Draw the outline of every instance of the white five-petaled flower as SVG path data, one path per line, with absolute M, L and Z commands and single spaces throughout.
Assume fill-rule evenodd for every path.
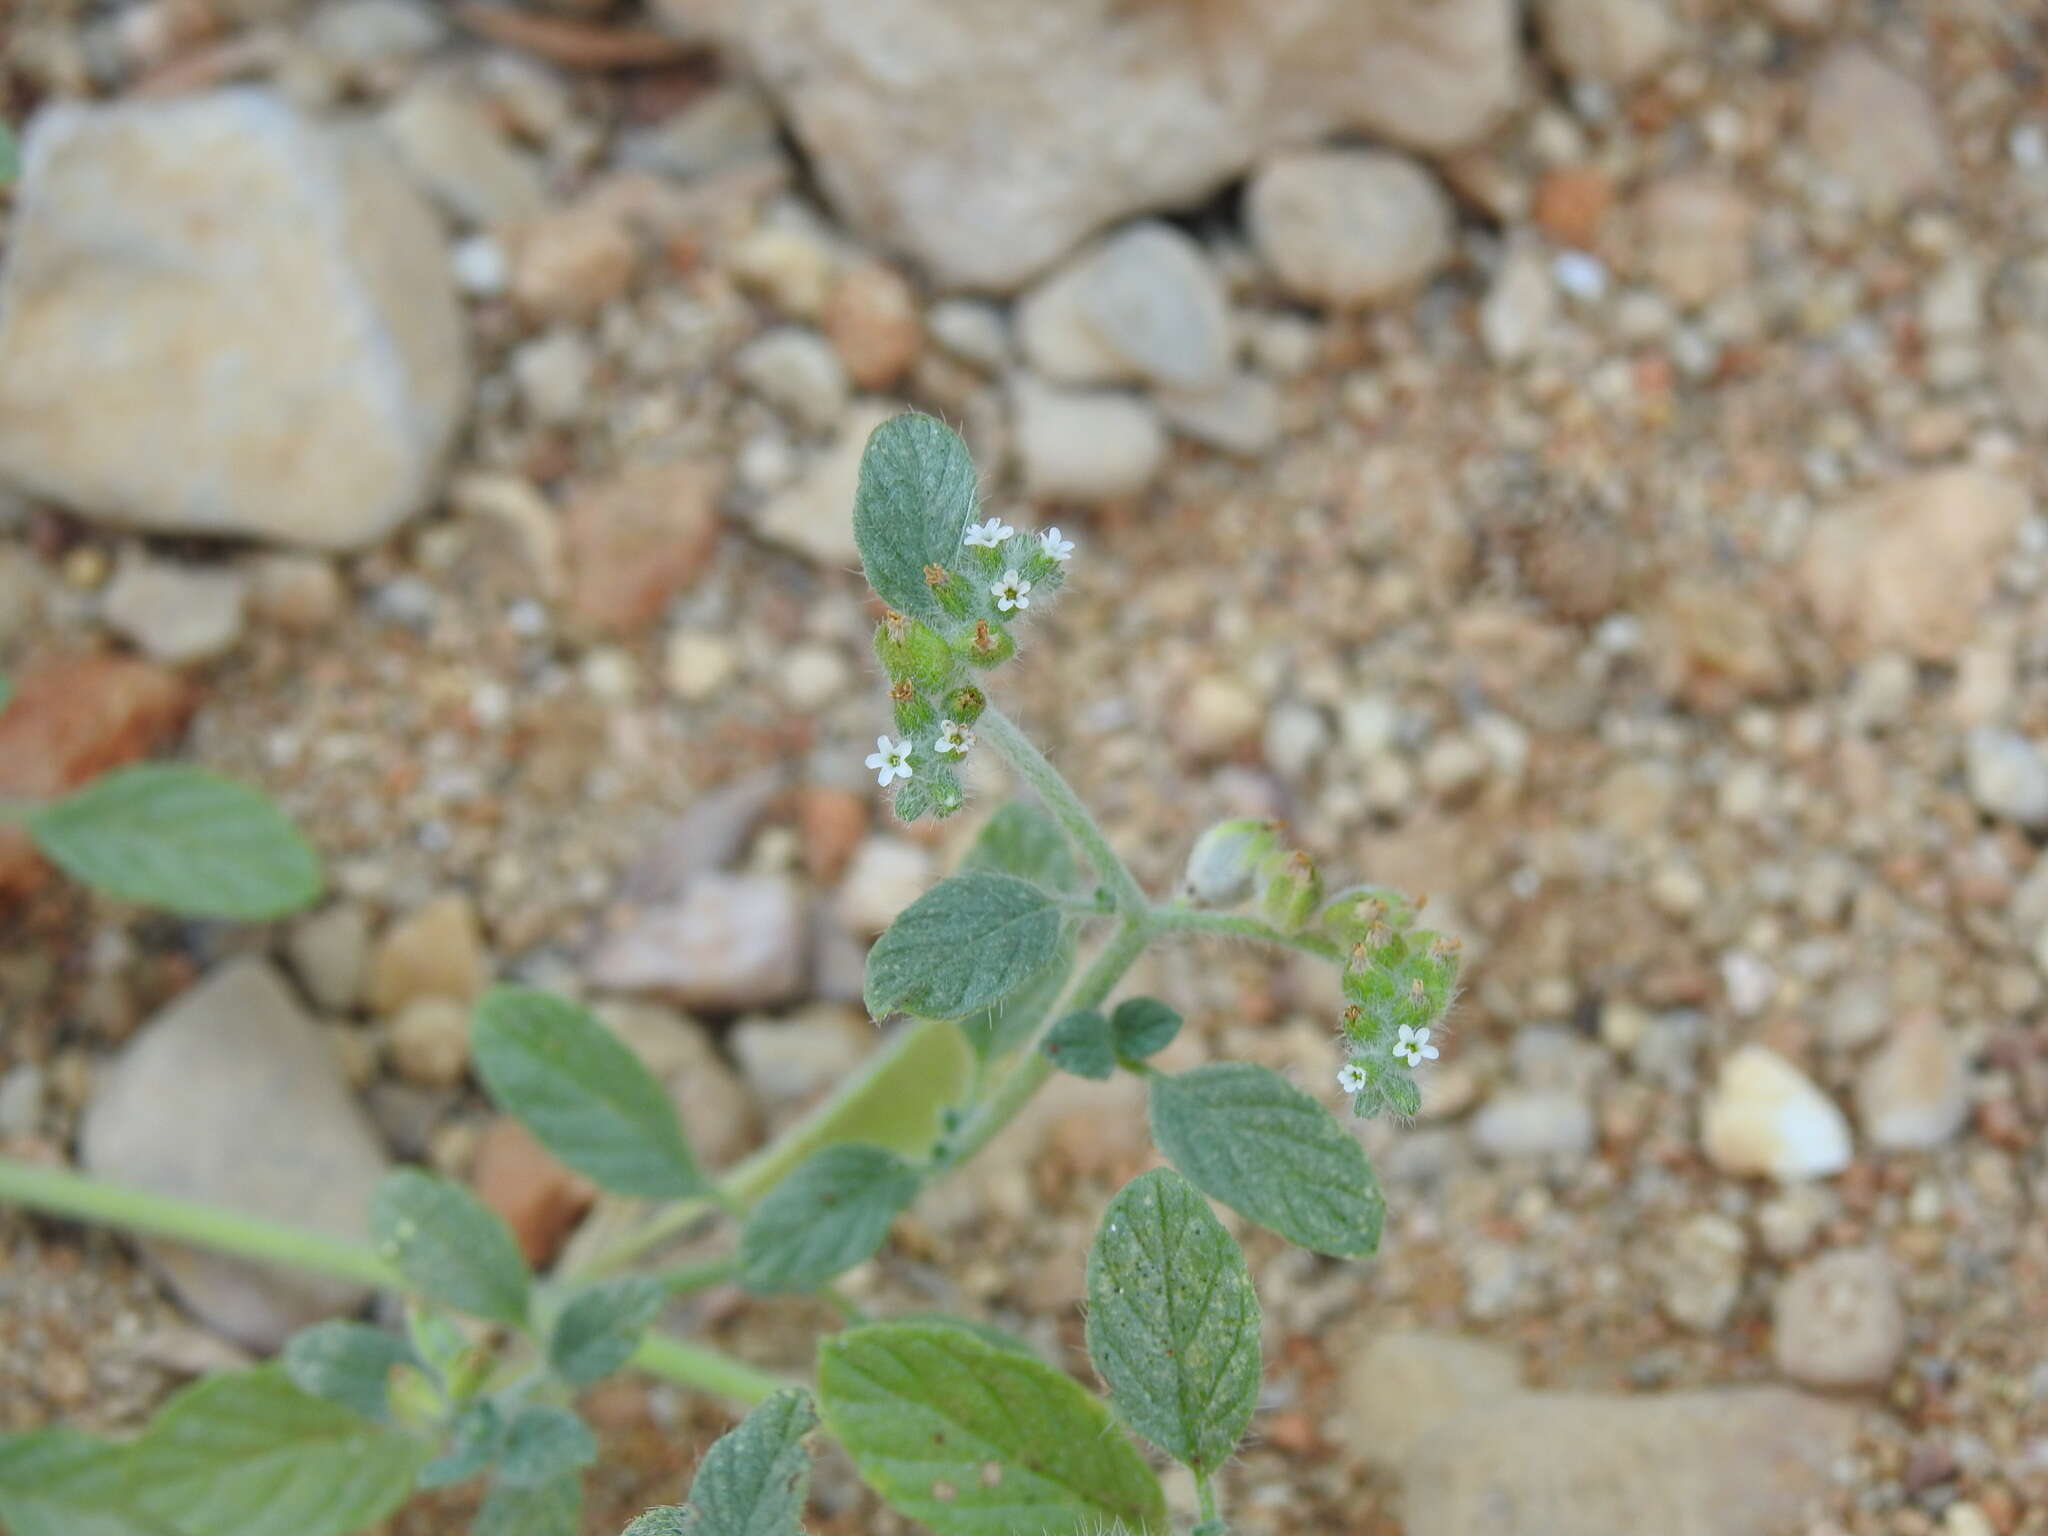
M 877 751 L 866 758 L 866 767 L 878 771 L 878 784 L 886 789 L 896 777 L 909 778 L 915 773 L 910 763 L 911 745 L 907 741 L 901 744 L 892 743 L 890 738 L 885 735 L 877 737 Z
M 941 723 L 935 749 L 940 754 L 964 756 L 975 738 L 965 725 L 950 719 Z
M 1026 609 L 1029 605 L 1028 593 L 1032 590 L 1033 583 L 1022 578 L 1017 570 L 1011 569 L 1004 572 L 1000 579 L 991 584 L 991 593 L 996 597 L 998 610 L 1005 612 Z
M 1017 531 L 996 517 L 991 517 L 982 523 L 969 526 L 965 536 L 965 543 L 971 547 L 995 548 L 1007 542 Z
M 1075 548 L 1074 541 L 1062 537 L 1058 526 L 1053 526 L 1044 530 L 1038 535 L 1042 553 L 1057 562 L 1064 563 L 1070 560 Z
M 1439 1052 L 1430 1042 L 1432 1031 L 1427 1026 L 1419 1028 L 1404 1025 L 1399 1028 L 1393 1050 L 1395 1055 L 1405 1061 L 1410 1068 L 1418 1067 L 1424 1059 L 1433 1060 L 1438 1058 Z
M 1359 1064 L 1347 1062 L 1337 1073 L 1337 1080 L 1340 1087 L 1345 1093 L 1356 1094 L 1366 1086 L 1368 1079 L 1366 1071 Z

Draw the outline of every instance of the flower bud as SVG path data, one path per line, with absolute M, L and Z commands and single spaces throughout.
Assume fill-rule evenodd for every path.
M 948 716 L 964 725 L 972 725 L 980 716 L 986 707 L 987 702 L 985 694 L 977 687 L 970 684 L 958 688 L 947 697 Z
M 934 563 L 926 566 L 923 573 L 927 585 L 943 610 L 955 618 L 965 618 L 974 604 L 974 597 L 969 590 L 969 583 L 956 576 L 943 566 Z
M 1319 905 L 1322 892 L 1320 875 L 1313 861 L 1306 853 L 1296 851 L 1287 854 L 1271 853 L 1260 867 L 1259 876 L 1261 880 L 1260 903 L 1265 916 L 1282 931 L 1293 932 L 1307 922 Z
M 936 725 L 937 715 L 931 703 L 906 679 L 893 685 L 890 692 L 896 726 L 899 734 L 907 738 L 913 738 L 928 732 Z
M 982 619 L 976 621 L 971 630 L 963 631 L 954 642 L 955 649 L 973 666 L 985 668 L 996 666 L 1010 659 L 1015 653 L 1015 640 L 1006 628 Z
M 1274 823 L 1249 817 L 1216 823 L 1199 836 L 1189 854 L 1181 883 L 1186 899 L 1207 906 L 1235 905 L 1249 895 L 1259 866 L 1274 849 L 1278 829 Z
M 878 659 L 892 682 L 908 681 L 929 692 L 939 691 L 951 678 L 956 666 L 944 637 L 924 624 L 891 611 L 878 628 L 875 637 L 875 648 Z

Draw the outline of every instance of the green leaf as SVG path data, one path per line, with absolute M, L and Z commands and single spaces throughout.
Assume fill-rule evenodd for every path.
M 983 827 L 958 866 L 961 873 L 977 870 L 1014 875 L 1055 893 L 1071 893 L 1080 882 L 1080 873 L 1067 838 L 1057 822 L 1043 810 L 1024 802 L 1012 801 L 999 808 Z
M 584 1009 L 541 991 L 509 987 L 492 990 L 476 1007 L 472 1052 L 476 1071 L 496 1103 L 519 1120 L 557 1157 L 607 1190 L 648 1199 L 676 1199 L 703 1192 L 708 1187 L 687 1142 L 667 1092 L 632 1051 Z
M 1141 1062 L 1165 1049 L 1177 1035 L 1182 1025 L 1182 1016 L 1163 1002 L 1149 997 L 1135 997 L 1119 1003 L 1110 1021 L 1115 1051 L 1119 1059 L 1128 1062 Z
M 897 1509 L 942 1536 L 1011 1536 L 1014 1532 L 1079 1533 L 1120 1521 L 1135 1531 L 1165 1531 L 1166 1521 L 1161 1487 L 1135 1448 L 1117 1429 L 1103 1405 L 1066 1375 L 1034 1359 L 988 1344 L 961 1328 L 882 1323 L 848 1330 L 821 1344 L 819 1381 L 826 1425 L 847 1449 L 865 1481 Z
M 0 187 L 6 187 L 15 181 L 20 173 L 20 155 L 17 141 L 11 129 L 4 123 L 0 123 Z
M 1072 923 L 1064 923 L 1054 957 L 1038 974 L 1010 997 L 988 1009 L 961 1017 L 956 1025 L 983 1060 L 993 1060 L 1024 1044 L 1059 1000 L 1073 971 L 1077 947 Z
M 30 815 L 27 829 L 42 852 L 77 880 L 117 897 L 186 915 L 244 921 L 266 921 L 305 907 L 319 896 L 324 881 L 318 855 L 271 800 L 250 787 L 189 767 L 145 764 L 114 771 Z
M 797 1389 L 774 1393 L 746 1415 L 739 1425 L 716 1441 L 703 1458 L 693 1480 L 689 1497 L 692 1536 L 798 1536 L 811 1467 L 802 1440 L 817 1425 L 817 1412 L 808 1394 Z
M 507 1423 L 495 1459 L 495 1478 L 500 1484 L 534 1490 L 554 1483 L 596 1460 L 597 1442 L 590 1429 L 569 1409 L 543 1403 L 530 1403 L 517 1409 Z
M 422 1457 L 417 1443 L 404 1433 L 300 1391 L 277 1366 L 214 1375 L 176 1395 L 123 1457 L 144 1511 L 169 1527 L 194 1533 L 232 1533 L 236 1536 L 348 1536 L 380 1521 L 406 1500 Z
M 8 705 L 12 702 L 15 692 L 15 688 L 11 679 L 0 675 L 0 712 L 4 712 Z M 4 132 L 4 128 L 0 128 L 0 132 Z
M 1095 1080 L 1106 1080 L 1112 1076 L 1117 1065 L 1115 1047 L 1110 1022 L 1095 1010 L 1080 1010 L 1068 1014 L 1054 1024 L 1041 1044 L 1043 1054 L 1063 1070 L 1078 1076 Z
M 960 553 L 965 530 L 978 508 L 977 480 L 968 450 L 958 435 L 931 416 L 907 412 L 882 423 L 869 438 L 860 466 L 853 516 L 855 538 L 869 584 L 893 609 L 949 630 L 952 622 L 925 581 L 927 565 L 951 565 Z
M 1016 877 L 979 871 L 945 880 L 904 910 L 868 953 L 864 992 L 868 1009 L 877 1019 L 899 1010 L 931 1018 L 954 1019 L 988 1008 L 1020 990 L 1056 957 L 1063 925 L 1059 909 L 1042 890 Z
M 62 1428 L 0 1438 L 0 1527 L 14 1536 L 184 1536 L 170 1526 L 137 1508 L 137 1492 L 127 1471 L 123 1447 Z
M 1243 1254 L 1202 1197 L 1184 1178 L 1168 1169 L 1156 1169 L 1133 1180 L 1108 1204 L 1087 1264 L 1087 1345 L 1116 1409 L 1135 1431 L 1198 1473 L 1211 1474 L 1228 1459 L 1250 1422 L 1260 1387 L 1260 1311 Z
M 620 1536 L 702 1536 L 695 1513 L 682 1506 L 664 1506 L 648 1510 L 634 1520 L 626 1527 Z
M 1174 1166 L 1203 1192 L 1301 1246 L 1336 1257 L 1361 1257 L 1377 1250 L 1384 1206 L 1373 1172 L 1359 1143 L 1315 1100 L 1268 1069 L 1245 1063 L 1221 1063 L 1152 1079 L 1148 1105 L 1154 1140 Z
M 377 1251 L 427 1297 L 476 1316 L 516 1327 L 525 1325 L 531 1279 L 522 1254 L 505 1222 L 461 1186 L 415 1169 L 400 1169 L 386 1176 L 372 1200 L 371 1229 Z
M 570 1472 L 538 1487 L 525 1487 L 501 1481 L 494 1482 L 471 1528 L 470 1536 L 578 1536 L 582 1501 L 581 1479 Z
M 389 1419 L 387 1391 L 391 1369 L 416 1360 L 408 1341 L 387 1330 L 349 1321 L 327 1321 L 294 1334 L 282 1352 L 281 1363 L 290 1380 L 304 1393 L 347 1407 L 373 1420 Z
M 423 1468 L 416 1479 L 422 1489 L 438 1488 L 466 1480 L 487 1470 L 497 1458 L 505 1430 L 504 1420 L 494 1401 L 479 1399 L 465 1405 L 452 1420 L 444 1450 Z
M 993 1347 L 1034 1359 L 1039 1358 L 1037 1352 L 1023 1339 L 993 1324 L 952 1314 L 935 1312 L 910 1312 L 891 1317 L 893 1323 L 957 1328 L 967 1332 Z
M 886 1238 L 891 1221 L 917 1198 L 921 1182 L 917 1171 L 893 1152 L 871 1145 L 843 1144 L 820 1151 L 766 1197 L 749 1216 L 741 1236 L 741 1283 L 749 1290 L 765 1294 L 814 1291 L 873 1254 Z
M 621 1368 L 631 1356 L 645 1330 L 659 1313 L 666 1294 L 662 1282 L 650 1276 L 628 1276 L 596 1283 L 575 1296 L 556 1319 L 548 1344 L 550 1363 L 556 1374 L 572 1385 L 588 1385 Z

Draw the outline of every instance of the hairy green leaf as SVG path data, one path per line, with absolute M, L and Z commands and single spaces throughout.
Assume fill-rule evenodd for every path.
M 982 828 L 959 865 L 960 872 L 980 870 L 1013 875 L 1055 893 L 1070 893 L 1080 882 L 1080 872 L 1065 834 L 1051 816 L 1034 805 L 1013 800 L 1000 807 Z
M 819 1384 L 827 1426 L 846 1448 L 864 1479 L 897 1509 L 943 1536 L 1011 1536 L 1015 1532 L 1080 1533 L 1120 1521 L 1136 1532 L 1166 1530 L 1161 1487 L 1133 1445 L 1118 1431 L 1103 1405 L 1066 1375 L 1034 1359 L 987 1343 L 961 1328 L 882 1323 L 848 1330 L 821 1344 Z
M 575 1296 L 556 1319 L 548 1344 L 550 1363 L 556 1374 L 573 1385 L 588 1385 L 621 1368 L 632 1354 L 644 1332 L 660 1311 L 666 1293 L 660 1281 L 652 1276 L 627 1276 L 595 1283 Z
M 1383 1216 L 1382 1195 L 1361 1146 L 1317 1101 L 1266 1068 L 1244 1063 L 1219 1063 L 1152 1079 L 1148 1103 L 1154 1140 L 1174 1166 L 1203 1192 L 1301 1246 L 1336 1257 L 1361 1257 L 1377 1250 Z
M 359 1323 L 337 1320 L 319 1323 L 292 1336 L 281 1354 L 281 1365 L 299 1390 L 380 1421 L 389 1418 L 387 1391 L 391 1369 L 416 1359 L 408 1341 L 389 1331 Z
M 802 1441 L 817 1424 L 817 1412 L 808 1394 L 795 1389 L 772 1394 L 744 1417 L 740 1424 L 716 1441 L 702 1460 L 691 1485 L 688 1507 L 694 1517 L 691 1536 L 798 1536 L 811 1467 Z
M 443 1452 L 425 1465 L 417 1479 L 420 1488 L 432 1489 L 463 1481 L 487 1470 L 496 1460 L 504 1437 L 505 1421 L 495 1402 L 483 1397 L 464 1405 L 451 1422 Z
M 1260 1382 L 1260 1312 L 1243 1254 L 1197 1191 L 1176 1172 L 1159 1168 L 1134 1179 L 1110 1202 L 1087 1260 L 1088 1350 L 1109 1389 L 1112 1404 L 1136 1432 L 1198 1473 L 1213 1473 L 1233 1452 L 1256 1406 Z
M 892 1151 L 864 1144 L 842 1144 L 824 1149 L 801 1166 L 754 1209 L 741 1232 L 741 1284 L 758 1293 L 814 1291 L 878 1250 L 894 1218 L 916 1198 L 921 1183 L 917 1171 Z
M 702 1536 L 695 1513 L 683 1506 L 665 1506 L 647 1510 L 626 1527 L 620 1536 Z
M 348 1536 L 380 1521 L 406 1499 L 422 1457 L 417 1442 L 395 1428 L 375 1423 L 348 1408 L 308 1395 L 295 1386 L 277 1366 L 214 1375 L 174 1396 L 122 1458 L 144 1512 L 172 1529 L 197 1533 L 232 1532 L 236 1536 Z
M 527 1487 L 501 1481 L 494 1482 L 471 1528 L 470 1536 L 578 1536 L 582 1502 L 581 1479 L 574 1473 L 568 1473 L 538 1487 Z
M 1183 1019 L 1179 1013 L 1158 999 L 1147 997 L 1135 997 L 1119 1003 L 1110 1020 L 1115 1052 L 1122 1061 L 1141 1062 L 1165 1049 L 1178 1034 Z
M 1071 922 L 1064 925 L 1053 958 L 1034 978 L 1005 1000 L 984 1011 L 969 1014 L 956 1021 L 963 1035 L 984 1060 L 993 1060 L 1025 1043 L 1060 999 L 1075 965 L 1077 946 Z
M 30 815 L 27 829 L 40 850 L 77 880 L 114 896 L 186 915 L 244 921 L 270 920 L 307 906 L 319 896 L 324 881 L 318 855 L 281 811 L 258 790 L 190 767 L 144 763 L 112 772 Z
M 515 1326 L 525 1325 L 531 1277 L 521 1252 L 505 1222 L 461 1186 L 416 1169 L 399 1169 L 386 1176 L 373 1197 L 370 1226 L 377 1251 L 427 1297 L 478 1317 Z
M 181 1532 L 141 1510 L 122 1447 L 62 1428 L 0 1438 L 0 1527 L 14 1536 L 184 1536 Z
M 947 629 L 952 622 L 924 578 L 927 565 L 952 565 L 960 552 L 965 529 L 977 510 L 979 489 L 967 447 L 956 434 L 932 416 L 907 412 L 882 423 L 869 438 L 860 466 L 853 516 L 854 533 L 869 584 L 893 609 Z
M 473 1034 L 473 1059 L 479 1076 L 497 1104 L 518 1119 L 563 1162 L 607 1190 L 648 1199 L 675 1199 L 703 1192 L 707 1187 L 666 1091 L 633 1053 L 585 1009 L 541 991 L 510 987 L 493 990 L 477 1006 Z
M 501 1484 L 533 1490 L 554 1483 L 596 1460 L 598 1446 L 592 1431 L 570 1410 L 549 1404 L 529 1403 L 518 1408 L 508 1420 L 496 1455 L 494 1476 Z
M 17 141 L 11 129 L 4 123 L 0 123 L 0 187 L 6 187 L 17 179 L 20 173 L 20 154 Z
M 908 907 L 874 945 L 867 959 L 865 997 L 870 1012 L 879 1019 L 899 1010 L 931 1018 L 954 1019 L 986 1009 L 1019 991 L 1053 960 L 1059 948 L 1062 926 L 1060 910 L 1042 890 L 1013 876 L 978 871 L 945 880 Z
M 1095 1080 L 1106 1080 L 1114 1074 L 1117 1063 L 1115 1046 L 1110 1022 L 1100 1013 L 1091 1009 L 1069 1013 L 1056 1022 L 1047 1033 L 1040 1047 L 1046 1057 L 1068 1073 Z

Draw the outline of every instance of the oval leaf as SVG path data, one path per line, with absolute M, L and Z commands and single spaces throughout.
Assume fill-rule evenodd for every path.
M 536 1490 L 559 1481 L 596 1460 L 598 1446 L 592 1431 L 570 1410 L 548 1404 L 530 1403 L 519 1408 L 507 1422 L 495 1456 L 494 1476 L 501 1484 Z
M 470 1528 L 470 1536 L 578 1536 L 582 1501 L 581 1478 L 569 1472 L 539 1487 L 526 1487 L 500 1481 L 494 1483 Z
M 666 1295 L 663 1284 L 652 1276 L 629 1276 L 597 1283 L 574 1297 L 556 1320 L 548 1342 L 550 1363 L 557 1375 L 574 1386 L 592 1383 L 622 1367 L 636 1349 L 641 1335 L 658 1314 Z
M 125 1470 L 124 1447 L 61 1428 L 0 1438 L 0 1528 L 14 1536 L 183 1536 L 179 1532 L 141 1510 L 137 1504 L 137 1491 Z
M 895 1216 L 914 1202 L 921 1184 L 917 1171 L 894 1153 L 871 1145 L 841 1144 L 819 1152 L 765 1198 L 750 1215 L 742 1232 L 740 1281 L 748 1289 L 762 1294 L 815 1291 L 879 1249 Z
M 1383 1216 L 1381 1193 L 1362 1148 L 1317 1101 L 1266 1068 L 1244 1063 L 1219 1063 L 1152 1079 L 1148 1105 L 1154 1140 L 1174 1166 L 1203 1192 L 1303 1247 L 1336 1257 L 1361 1257 L 1377 1250 Z
M 964 442 L 940 421 L 928 415 L 907 412 L 882 423 L 870 436 L 861 461 L 853 515 L 855 537 L 869 584 L 893 609 L 948 629 L 953 621 L 934 597 L 923 573 L 928 565 L 949 565 L 959 554 L 966 527 L 977 511 L 978 489 L 972 461 Z
M 956 1022 L 962 1034 L 982 1058 L 990 1061 L 1026 1043 L 1059 1000 L 1073 972 L 1077 948 L 1073 924 L 1065 923 L 1052 961 L 1014 994 L 988 1009 L 966 1015 Z
M 30 815 L 27 828 L 40 850 L 77 880 L 114 896 L 186 915 L 242 921 L 264 921 L 303 908 L 318 898 L 324 882 L 319 858 L 297 829 L 269 799 L 253 788 L 189 767 L 145 763 L 110 773 Z
M 1096 1010 L 1080 1010 L 1063 1016 L 1047 1033 L 1039 1049 L 1049 1060 L 1066 1072 L 1093 1080 L 1106 1080 L 1114 1074 L 1117 1062 L 1110 1021 Z
M 391 1370 L 416 1358 L 407 1342 L 396 1334 L 366 1324 L 329 1320 L 302 1331 L 287 1341 L 280 1362 L 292 1382 L 302 1391 L 380 1421 L 389 1417 L 387 1391 Z
M 415 1169 L 399 1169 L 383 1179 L 372 1201 L 371 1230 L 378 1251 L 427 1297 L 476 1316 L 517 1327 L 525 1324 L 531 1278 L 522 1254 L 505 1222 L 460 1186 Z
M 1198 1192 L 1172 1170 L 1156 1169 L 1135 1179 L 1110 1201 L 1087 1264 L 1087 1346 L 1119 1413 L 1139 1434 L 1201 1475 L 1213 1473 L 1233 1452 L 1256 1406 L 1260 1383 L 1260 1312 L 1243 1254 Z
M 945 880 L 904 910 L 868 953 L 864 994 L 870 1013 L 878 1019 L 899 1010 L 930 1018 L 953 1019 L 988 1008 L 1023 988 L 1058 955 L 1062 926 L 1060 910 L 1041 889 L 1013 876 L 978 871 Z
M 959 866 L 960 872 L 982 870 L 1013 875 L 1057 893 L 1071 892 L 1080 882 L 1080 872 L 1065 834 L 1051 816 L 1036 806 L 1013 800 L 999 808 L 983 826 Z
M 1115 1051 L 1120 1060 L 1140 1062 L 1165 1049 L 1177 1035 L 1183 1021 L 1179 1013 L 1158 999 L 1147 997 L 1134 997 L 1119 1003 L 1110 1021 Z
M 894 1507 L 942 1536 L 1011 1536 L 1014 1532 L 1080 1533 L 1121 1522 L 1135 1532 L 1166 1530 L 1163 1496 L 1156 1478 L 1098 1401 L 1069 1377 L 1029 1357 L 990 1345 L 961 1328 L 884 1324 L 850 1329 L 821 1344 L 819 1381 L 826 1425 L 848 1451 L 864 1479 Z
M 702 1192 L 708 1187 L 686 1140 L 668 1094 L 636 1055 L 586 1010 L 542 991 L 501 987 L 487 994 L 476 1007 L 472 1051 L 475 1068 L 496 1104 L 522 1122 L 561 1161 L 609 1191 L 650 1199 L 675 1199 Z
M 380 1521 L 405 1501 L 421 1458 L 418 1444 L 402 1432 L 300 1391 L 277 1366 L 217 1375 L 177 1394 L 122 1457 L 144 1512 L 182 1532 L 233 1532 L 237 1536 L 348 1536 Z
M 811 1468 L 802 1442 L 818 1421 L 810 1396 L 799 1390 L 787 1390 L 773 1394 L 747 1414 L 740 1424 L 716 1441 L 701 1461 L 690 1488 L 689 1508 L 694 1517 L 691 1536 L 793 1536 L 799 1531 Z

